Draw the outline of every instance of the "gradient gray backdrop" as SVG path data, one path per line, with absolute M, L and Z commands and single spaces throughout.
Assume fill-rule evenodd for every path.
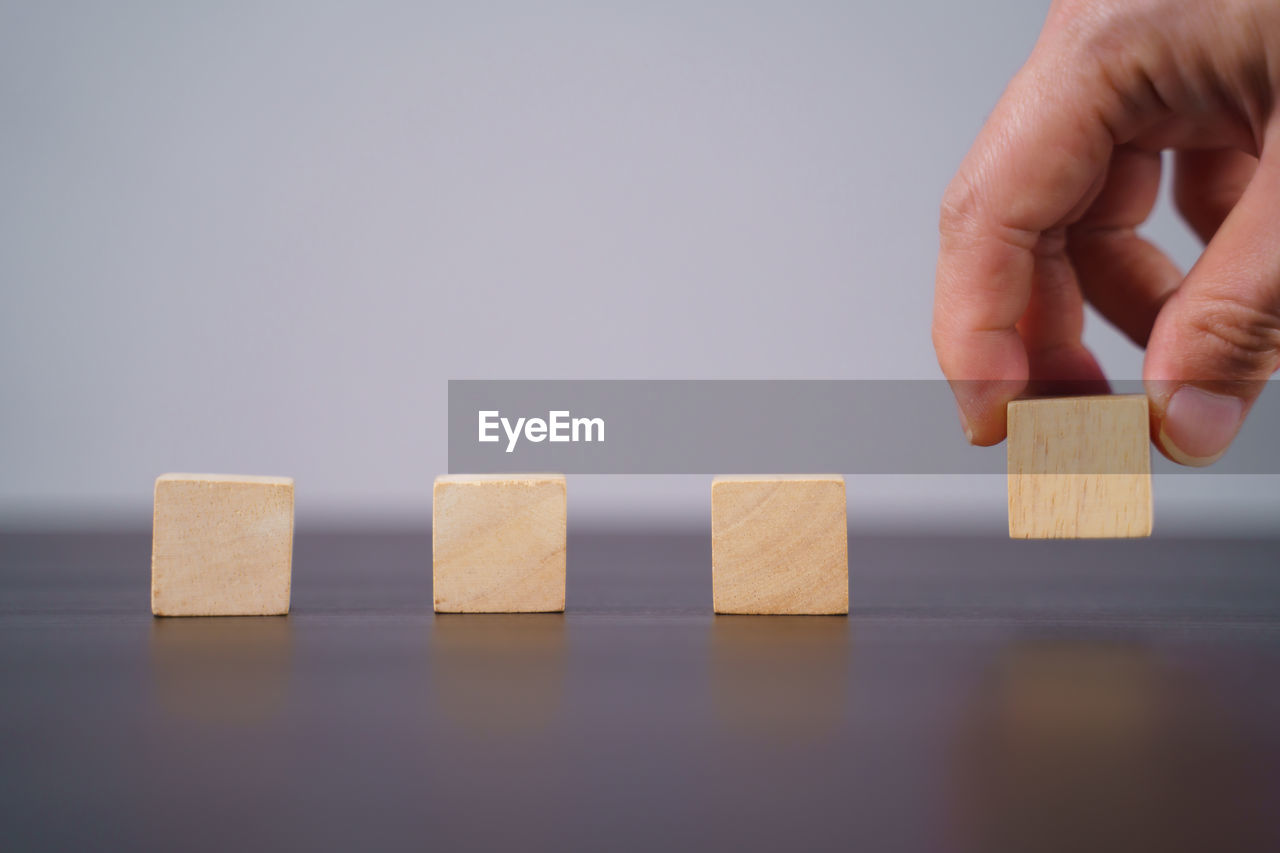
M 928 336 L 939 195 L 1005 83 L 1030 51 L 1048 3 L 1006 0 L 869 3 L 308 3 L 3 3 L 0 12 L 0 527 L 149 522 L 152 478 L 165 470 L 253 472 L 297 477 L 299 524 L 426 522 L 432 476 L 445 469 L 447 378 L 927 378 L 939 376 Z M 1001 477 L 863 477 L 849 484 L 854 524 L 1004 529 L 1004 486 Z M 1273 525 L 1280 512 L 1277 478 L 1166 478 L 1157 483 L 1157 530 L 1229 531 Z M 569 505 L 575 519 L 616 524 L 706 520 L 707 478 L 574 478 Z M 1087 336 L 1114 375 L 1138 377 L 1141 354 L 1096 319 Z M 1199 247 L 1164 208 L 1149 229 L 1187 264 Z M 886 411 L 882 429 L 907 429 Z

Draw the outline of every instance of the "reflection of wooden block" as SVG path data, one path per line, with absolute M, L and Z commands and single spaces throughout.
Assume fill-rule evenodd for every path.
M 712 541 L 714 610 L 718 613 L 761 614 L 846 614 L 848 610 L 848 562 L 845 482 L 840 475 L 732 476 L 715 478 L 712 485 Z
M 433 494 L 433 601 L 436 612 L 555 612 L 564 610 L 566 581 L 566 483 L 563 475 L 449 475 L 436 478 Z
M 156 480 L 153 525 L 152 584 L 152 611 L 159 616 L 281 615 L 289 612 L 294 505 L 294 487 L 292 478 L 226 475 L 164 474 Z
M 1149 536 L 1152 528 L 1148 401 L 1144 395 L 1055 398 L 1013 401 L 1008 405 L 1008 487 L 1010 536 L 1014 538 L 1108 538 Z

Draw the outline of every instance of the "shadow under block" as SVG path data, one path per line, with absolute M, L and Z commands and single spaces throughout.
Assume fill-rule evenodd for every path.
M 716 613 L 821 615 L 848 614 L 849 599 L 846 492 L 844 478 L 838 475 L 790 475 L 786 476 L 725 476 L 712 480 L 712 547 L 714 608 Z
M 152 565 L 152 614 L 159 616 L 216 616 L 283 615 L 289 613 L 294 509 L 294 484 L 292 478 L 201 474 L 164 474 L 155 483 Z
M 1150 536 L 1153 521 L 1148 402 L 1144 395 L 1114 395 L 1012 401 L 1008 407 L 1008 481 L 1009 529 L 1011 538 L 1117 538 Z
M 467 613 L 555 612 L 564 611 L 566 583 L 566 535 L 567 515 L 566 482 L 563 475 L 447 475 L 436 478 L 433 491 L 433 608 L 438 612 Z

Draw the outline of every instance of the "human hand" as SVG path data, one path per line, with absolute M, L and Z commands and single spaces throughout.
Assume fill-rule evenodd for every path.
M 1151 405 L 1153 439 L 1168 457 L 1183 464 L 1208 465 L 1224 454 L 1265 382 L 1280 366 L 1280 20 L 1277 0 L 1056 0 L 1030 58 L 1008 87 L 943 197 L 932 336 L 940 365 L 953 387 L 970 442 L 986 446 L 1004 439 L 1006 403 L 1046 382 L 1061 387 L 1095 387 L 1106 382 L 1096 361 L 1081 342 L 1084 300 L 1145 349 L 1144 380 Z M 1158 197 L 1163 149 L 1175 149 L 1175 202 L 1182 215 L 1208 246 L 1185 278 L 1162 251 L 1136 234 Z

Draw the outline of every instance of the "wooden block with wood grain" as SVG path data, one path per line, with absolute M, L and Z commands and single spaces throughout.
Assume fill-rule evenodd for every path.
M 1011 538 L 1116 538 L 1149 536 L 1153 524 L 1148 401 L 1144 395 L 1094 396 L 1017 400 L 1008 405 L 1008 487 L 1009 529 Z
M 750 475 L 716 477 L 712 484 L 712 547 L 714 612 L 728 614 L 790 614 L 805 615 L 848 614 L 849 597 L 846 493 L 844 478 L 838 475 Z
M 490 475 L 446 475 L 436 478 L 433 490 L 433 594 L 435 611 L 457 613 L 557 612 L 565 609 L 567 500 L 565 476 L 546 474 Z
M 210 616 L 283 615 L 289 613 L 294 512 L 294 484 L 292 478 L 209 474 L 164 474 L 156 480 L 154 498 L 151 600 L 154 616 Z

